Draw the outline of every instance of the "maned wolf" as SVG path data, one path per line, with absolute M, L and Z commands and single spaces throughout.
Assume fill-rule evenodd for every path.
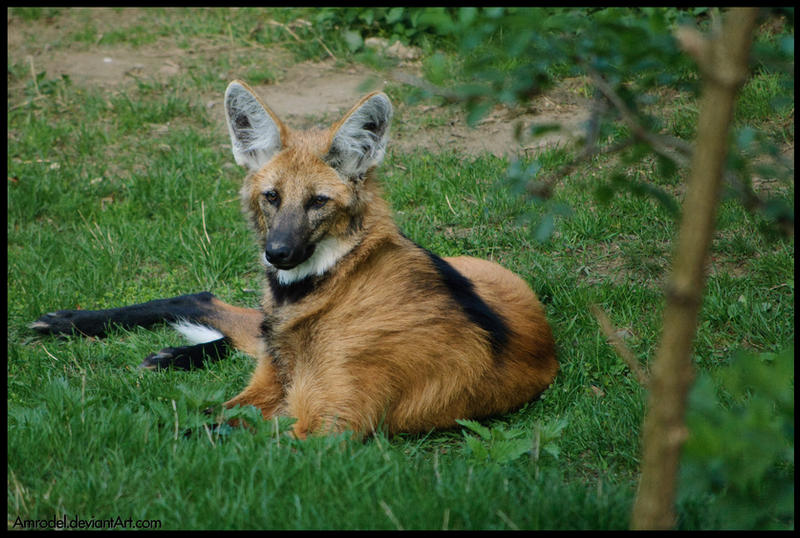
M 267 278 L 260 310 L 227 305 L 208 292 L 157 300 L 131 306 L 98 311 L 64 310 L 42 316 L 30 326 L 41 333 L 103 335 L 110 324 L 132 327 L 170 321 L 196 345 L 165 349 L 144 359 L 143 368 L 201 367 L 204 361 L 223 357 L 230 345 L 256 358 L 256 368 L 247 387 L 224 405 L 254 405 L 266 418 L 284 414 L 296 418 L 293 433 L 298 437 L 346 429 L 368 435 L 381 425 L 387 433 L 418 432 L 455 425 L 455 419 L 481 417 L 506 412 L 534 398 L 550 385 L 558 369 L 551 332 L 538 298 L 521 278 L 492 262 L 468 257 L 440 258 L 404 236 L 394 222 L 374 173 L 384 156 L 392 110 L 388 96 L 377 91 L 364 97 L 338 122 L 326 130 L 294 131 L 284 125 L 244 82 L 233 81 L 226 90 L 224 107 L 235 161 L 250 170 L 241 190 L 242 201 L 259 239 Z

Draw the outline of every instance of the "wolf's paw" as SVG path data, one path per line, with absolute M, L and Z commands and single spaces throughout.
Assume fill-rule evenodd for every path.
M 42 334 L 49 334 L 62 335 L 71 334 L 76 331 L 82 332 L 77 323 L 81 317 L 82 311 L 74 310 L 61 310 L 59 311 L 47 313 L 28 325 L 28 327 Z
M 140 368 L 155 370 L 173 368 L 187 370 L 204 367 L 207 361 L 219 360 L 225 354 L 227 347 L 222 340 L 180 347 L 168 347 L 147 356 L 141 364 Z
M 176 363 L 180 362 L 181 355 L 180 351 L 182 348 L 167 347 L 155 353 L 152 353 L 145 358 L 139 366 L 139 368 L 145 369 L 156 370 L 167 369 L 171 367 L 176 367 L 180 368 L 183 367 Z

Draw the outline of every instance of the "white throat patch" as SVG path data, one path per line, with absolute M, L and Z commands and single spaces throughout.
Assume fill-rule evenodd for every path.
M 278 282 L 282 285 L 288 285 L 301 280 L 309 276 L 320 276 L 330 269 L 345 255 L 354 247 L 348 242 L 343 241 L 330 237 L 322 240 L 317 243 L 313 254 L 305 261 L 293 268 L 287 270 L 277 269 L 277 276 Z M 268 267 L 274 267 L 267 261 L 265 252 L 261 252 L 261 260 L 264 265 Z

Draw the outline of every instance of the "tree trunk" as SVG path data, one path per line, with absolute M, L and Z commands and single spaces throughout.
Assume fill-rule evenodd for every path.
M 705 282 L 704 268 L 715 224 L 718 199 L 728 146 L 728 134 L 737 93 L 747 74 L 748 59 L 757 13 L 757 8 L 735 8 L 728 12 L 721 32 L 708 41 L 690 30 L 678 36 L 685 49 L 696 57 L 704 79 L 697 135 L 671 273 L 667 284 L 662 336 L 651 371 L 647 414 L 643 423 L 641 477 L 632 515 L 631 529 L 669 529 L 675 525 L 674 503 L 680 450 L 687 436 L 684 419 L 687 395 L 693 378 L 692 348 Z

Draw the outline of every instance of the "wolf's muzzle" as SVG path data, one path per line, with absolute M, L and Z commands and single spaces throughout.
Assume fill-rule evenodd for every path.
M 265 256 L 267 261 L 277 269 L 288 270 L 293 268 L 307 260 L 313 253 L 315 249 L 315 244 L 307 244 L 296 246 L 283 242 L 268 242 L 265 249 Z

